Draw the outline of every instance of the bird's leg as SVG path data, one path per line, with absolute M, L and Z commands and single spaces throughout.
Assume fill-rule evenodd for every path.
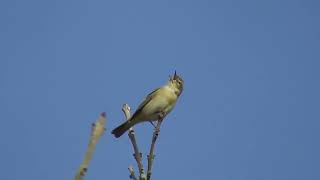
M 165 118 L 166 114 L 166 113 L 162 111 L 158 113 L 158 121 L 161 121 Z
M 157 126 L 156 124 L 155 129 L 155 130 L 157 133 L 157 135 L 160 131 L 160 126 L 166 115 L 166 113 L 162 111 L 161 110 L 158 114 Z
M 157 113 L 158 115 L 158 120 L 157 120 L 159 124 L 159 121 L 162 121 L 164 118 L 166 114 L 162 111 L 161 111 Z M 151 121 L 149 121 L 152 125 L 155 129 L 156 127 L 156 125 Z
M 155 129 L 156 128 L 155 124 L 151 121 L 149 121 L 152 125 Z

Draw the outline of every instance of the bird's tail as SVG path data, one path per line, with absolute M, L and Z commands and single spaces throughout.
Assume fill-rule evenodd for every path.
M 134 125 L 132 122 L 133 121 L 127 121 L 125 122 L 116 128 L 112 130 L 112 135 L 113 133 L 115 137 L 118 138 L 121 136 Z

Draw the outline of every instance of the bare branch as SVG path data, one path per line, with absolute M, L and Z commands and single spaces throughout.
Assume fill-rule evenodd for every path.
M 130 178 L 134 180 L 138 180 L 136 176 L 135 175 L 134 170 L 132 165 L 131 164 L 128 168 L 128 169 L 130 173 Z
M 128 135 L 130 139 L 133 146 L 134 152 L 133 156 L 134 156 L 137 163 L 139 169 L 140 179 L 142 180 L 146 179 L 142 162 L 142 153 L 140 153 L 135 136 L 135 132 L 132 126 L 129 130 Z M 128 104 L 124 104 L 122 108 L 122 112 L 123 111 L 125 115 L 127 120 L 129 120 L 131 116 L 130 109 L 129 105 Z
M 75 180 L 82 180 L 82 179 L 86 172 L 88 168 L 89 163 L 92 158 L 96 145 L 98 141 L 103 134 L 105 130 L 106 119 L 106 115 L 105 112 L 102 112 L 96 122 L 92 124 L 91 135 L 90 139 L 85 156 L 85 157 L 77 172 L 75 176 Z
M 150 180 L 152 172 L 152 167 L 155 155 L 154 154 L 154 149 L 156 141 L 160 131 L 161 124 L 163 120 L 163 118 L 161 119 L 159 119 L 153 133 L 152 141 L 151 143 L 149 155 L 147 156 L 148 160 L 147 178 L 147 180 Z

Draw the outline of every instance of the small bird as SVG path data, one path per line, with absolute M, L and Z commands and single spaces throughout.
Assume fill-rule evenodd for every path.
M 135 125 L 139 123 L 148 121 L 150 122 L 154 121 L 161 120 L 168 114 L 171 112 L 183 90 L 184 80 L 179 76 L 175 72 L 173 76 L 169 80 L 166 85 L 156 89 L 150 93 L 138 107 L 134 114 L 131 117 L 131 118 L 113 130 L 112 133 L 117 138 L 124 134 L 128 130 Z

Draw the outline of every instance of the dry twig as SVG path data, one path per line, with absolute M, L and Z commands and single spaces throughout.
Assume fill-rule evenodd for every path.
M 129 131 L 128 135 L 130 139 L 133 146 L 134 152 L 133 156 L 134 156 L 137 163 L 139 169 L 140 179 L 146 179 L 145 176 L 144 170 L 142 162 L 142 154 L 139 150 L 135 136 L 135 132 L 132 126 L 129 130 Z M 129 105 L 128 104 L 124 104 L 122 108 L 122 112 L 123 111 L 125 115 L 127 120 L 129 120 L 131 116 L 130 109 Z M 131 174 L 130 176 L 132 176 L 132 174 L 130 170 L 129 170 Z
M 134 170 L 132 165 L 131 164 L 128 168 L 128 169 L 130 173 L 130 178 L 134 180 L 138 180 L 136 176 L 135 175 Z
M 99 117 L 96 121 L 96 122 L 92 124 L 91 135 L 90 139 L 85 156 L 85 157 L 77 172 L 75 176 L 75 180 L 82 180 L 82 179 L 86 172 L 88 168 L 89 163 L 92 158 L 96 145 L 98 141 L 103 134 L 105 130 L 106 116 L 104 111 L 103 113 L 101 113 Z
M 154 150 L 155 144 L 159 134 L 162 121 L 164 120 L 162 119 L 161 119 L 157 121 L 157 124 L 154 130 L 151 144 L 149 154 L 147 157 L 148 159 L 148 163 L 147 176 L 147 180 L 150 180 L 152 172 L 152 167 L 155 155 L 154 154 Z

